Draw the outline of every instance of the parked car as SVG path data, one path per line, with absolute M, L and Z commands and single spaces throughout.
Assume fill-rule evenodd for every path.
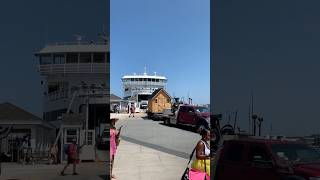
M 187 125 L 195 127 L 196 130 L 198 130 L 202 127 L 208 129 L 210 128 L 210 113 L 209 108 L 201 106 L 197 106 L 186 104 L 184 105 L 180 105 L 175 113 L 175 116 L 172 116 L 170 119 L 166 118 L 165 120 L 165 124 L 180 124 Z
M 232 179 L 243 180 L 320 180 L 320 152 L 305 144 L 283 140 L 273 140 L 259 139 L 245 138 L 247 139 L 231 140 L 225 141 L 221 150 L 217 157 L 216 169 L 214 179 L 217 180 L 228 180 Z

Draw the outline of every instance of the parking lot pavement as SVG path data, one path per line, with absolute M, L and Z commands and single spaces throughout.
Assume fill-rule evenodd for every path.
M 77 171 L 80 175 L 72 176 L 72 166 L 69 167 L 66 172 L 67 176 L 60 176 L 60 172 L 65 164 L 53 165 L 34 165 L 36 166 L 28 165 L 21 165 L 14 163 L 2 163 L 2 173 L 0 177 L 1 180 L 40 180 L 106 180 L 106 162 L 90 162 L 86 163 L 80 163 L 77 167 Z
M 169 154 L 137 144 L 122 140 L 118 149 L 117 154 L 115 158 L 113 174 L 116 176 L 117 180 L 173 180 L 179 180 L 184 172 L 188 160 Z

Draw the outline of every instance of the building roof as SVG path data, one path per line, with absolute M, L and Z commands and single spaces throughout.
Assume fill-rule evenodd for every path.
M 157 96 L 157 93 L 158 95 L 160 91 L 166 92 L 165 93 L 171 100 L 171 96 L 162 88 L 158 88 L 160 89 L 156 89 L 149 97 L 149 100 L 151 100 Z
M 88 43 L 90 44 L 58 44 L 48 45 L 39 51 L 35 53 L 35 55 L 51 53 L 69 53 L 76 52 L 74 53 L 83 52 L 109 52 L 109 46 L 106 44 L 92 44 Z
M 118 100 L 122 100 L 123 99 L 118 96 L 114 94 L 111 94 L 110 97 L 110 101 Z
M 40 125 L 51 128 L 53 127 L 51 124 L 44 121 L 40 118 L 25 110 L 17 106 L 7 102 L 0 104 L 0 124 L 7 124 L 18 125 L 16 124 L 25 125 Z
M 139 78 L 146 78 L 157 79 L 161 79 L 166 80 L 168 79 L 164 76 L 152 75 L 126 75 L 122 77 L 122 81 L 124 79 Z

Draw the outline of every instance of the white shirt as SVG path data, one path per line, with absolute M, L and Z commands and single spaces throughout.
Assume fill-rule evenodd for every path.
M 210 156 L 210 149 L 207 144 L 207 143 L 201 140 L 204 144 L 205 146 L 205 154 L 206 156 Z

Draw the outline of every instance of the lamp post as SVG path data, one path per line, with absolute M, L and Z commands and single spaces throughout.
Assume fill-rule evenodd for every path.
M 263 118 L 261 117 L 259 117 L 258 120 L 259 134 L 260 137 L 261 135 L 261 127 L 263 120 Z
M 258 117 L 258 116 L 254 114 L 253 116 L 252 114 L 253 123 L 252 121 L 253 125 L 253 136 L 256 136 L 256 121 Z

